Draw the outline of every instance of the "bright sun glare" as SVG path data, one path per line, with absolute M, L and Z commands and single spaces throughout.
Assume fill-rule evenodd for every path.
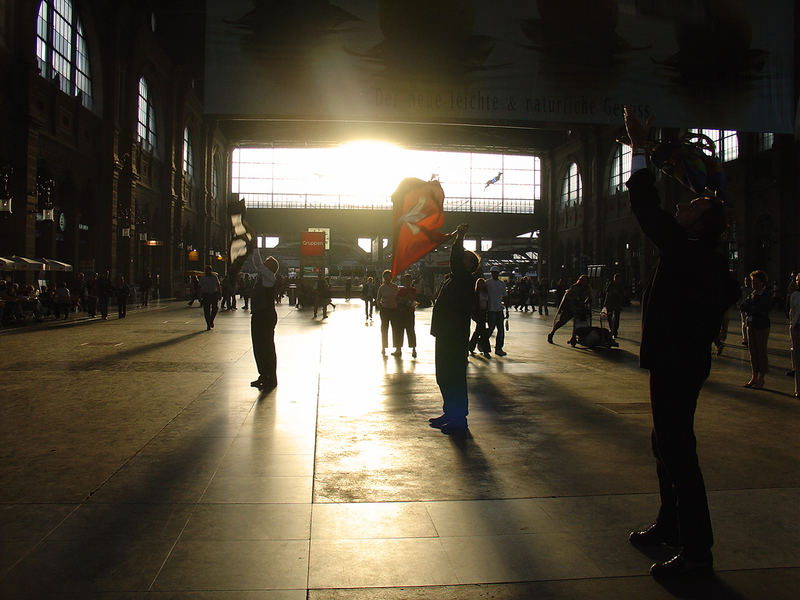
M 336 183 L 335 188 L 357 196 L 365 196 L 378 197 L 391 194 L 402 179 L 406 177 L 419 176 L 415 171 L 411 158 L 412 153 L 405 152 L 400 148 L 389 143 L 376 141 L 353 141 L 337 147 L 333 158 L 329 157 L 325 165 L 319 166 L 331 181 Z

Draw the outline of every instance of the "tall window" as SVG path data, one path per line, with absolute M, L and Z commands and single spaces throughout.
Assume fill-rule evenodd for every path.
M 572 163 L 564 177 L 560 202 L 562 208 L 574 205 L 579 205 L 582 200 L 582 184 L 578 168 L 576 163 Z
M 471 212 L 533 214 L 537 199 L 541 199 L 541 160 L 536 156 L 466 153 L 406 149 L 379 142 L 351 142 L 337 147 L 319 148 L 297 148 L 243 147 L 234 149 L 231 156 L 230 191 L 245 198 L 249 207 L 270 208 L 304 208 L 392 210 L 391 195 L 400 181 L 408 176 L 425 180 L 438 179 L 445 193 L 444 208 L 445 212 Z
M 617 144 L 611 166 L 609 182 L 609 196 L 623 191 L 623 183 L 630 177 L 631 171 L 632 150 L 630 146 L 621 144 Z
M 722 162 L 726 162 L 737 159 L 739 154 L 739 148 L 738 137 L 736 131 L 728 130 L 704 129 L 691 129 L 690 132 L 695 133 L 701 133 L 709 137 L 714 143 L 716 147 L 716 155 Z
M 189 128 L 188 126 L 184 128 L 183 153 L 183 170 L 187 179 L 192 179 L 193 175 L 193 163 L 191 141 Z
M 215 153 L 212 164 L 211 183 L 211 194 L 214 199 L 218 198 L 219 190 L 219 168 L 220 164 L 218 155 Z
M 148 84 L 144 78 L 140 78 L 138 89 L 138 122 L 137 131 L 138 139 L 148 151 L 155 151 L 157 140 L 155 125 L 155 112 Z
M 768 132 L 759 133 L 757 138 L 759 151 L 765 151 L 770 149 L 773 147 L 774 139 L 774 133 Z
M 87 108 L 92 109 L 92 86 L 88 51 L 81 22 L 76 18 L 71 0 L 42 0 L 39 6 L 36 30 L 36 53 L 40 74 L 46 78 L 57 78 L 61 91 L 74 96 L 80 96 L 81 104 Z

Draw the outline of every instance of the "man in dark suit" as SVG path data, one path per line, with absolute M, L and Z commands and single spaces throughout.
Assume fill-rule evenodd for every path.
M 251 386 L 264 390 L 269 390 L 277 387 L 277 378 L 276 373 L 277 361 L 274 337 L 275 327 L 277 323 L 277 313 L 275 307 L 275 296 L 276 274 L 279 268 L 279 263 L 272 255 L 262 262 L 259 250 L 253 242 L 251 250 L 250 265 L 259 274 L 253 288 L 250 307 L 251 315 L 251 335 L 254 356 L 260 377 L 251 382 Z
M 445 434 L 464 434 L 467 430 L 468 401 L 466 376 L 468 343 L 470 330 L 470 317 L 474 292 L 474 274 L 480 261 L 478 254 L 463 249 L 463 241 L 468 226 L 460 225 L 454 233 L 450 259 L 450 276 L 440 289 L 432 314 L 431 333 L 435 338 L 435 359 L 436 379 L 443 397 L 443 415 L 429 420 L 431 426 L 440 428 Z
M 626 109 L 625 120 L 633 149 L 632 174 L 627 183 L 632 210 L 644 232 L 659 250 L 659 262 L 642 298 L 642 336 L 640 350 L 640 366 L 649 370 L 653 428 L 651 436 L 653 453 L 656 459 L 661 505 L 655 522 L 644 530 L 631 532 L 629 539 L 635 545 L 666 544 L 680 550 L 673 558 L 652 565 L 650 575 L 661 578 L 712 573 L 713 567 L 713 536 L 705 488 L 696 450 L 694 418 L 699 393 L 710 371 L 712 344 L 720 328 L 723 313 L 738 298 L 737 285 L 729 273 L 724 256 L 716 250 L 726 224 L 723 206 L 715 197 L 703 197 L 678 205 L 674 216 L 661 209 L 653 175 L 647 168 L 645 151 L 650 121 L 644 125 Z

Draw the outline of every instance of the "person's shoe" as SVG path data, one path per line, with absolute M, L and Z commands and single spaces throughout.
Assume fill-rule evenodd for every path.
M 502 349 L 496 349 L 495 352 L 495 354 L 502 357 L 502 356 L 506 356 L 508 354 Z
M 267 380 L 262 380 L 261 384 L 257 387 L 262 391 L 267 390 L 271 390 L 277 387 L 277 379 L 271 378 Z
M 790 377 L 794 376 L 795 372 L 794 370 L 787 370 L 785 374 L 786 376 L 790 376 Z
M 475 356 L 476 354 L 474 350 L 470 350 L 469 353 L 471 356 Z
M 491 359 L 491 353 L 489 352 L 484 352 L 483 355 L 485 358 L 490 359 Z
M 663 544 L 671 546 L 677 546 L 678 541 L 676 536 L 657 524 L 653 523 L 645 529 L 632 531 L 629 535 L 628 539 L 630 543 L 636 546 L 649 546 Z
M 748 346 L 748 341 L 743 340 L 741 344 L 744 346 Z
M 439 428 L 447 423 L 448 417 L 444 414 L 438 417 L 428 419 L 430 426 L 434 427 Z
M 413 348 L 412 351 L 412 358 L 416 358 L 417 356 L 417 352 L 415 348 Z
M 577 342 L 576 338 L 572 337 L 568 342 L 572 347 L 575 347 L 577 343 Z
M 443 434 L 450 435 L 465 435 L 468 431 L 468 425 L 466 420 L 462 420 L 464 421 L 449 422 L 442 425 L 440 429 Z
M 716 351 L 717 356 L 723 355 L 722 354 L 724 348 L 724 345 L 725 344 L 721 343 L 717 346 L 717 353 Z
M 251 382 L 250 385 L 252 387 L 261 387 L 263 383 L 263 381 L 259 376 L 259 378 Z
M 325 313 L 322 318 L 323 319 L 327 319 L 328 317 L 327 313 L 326 315 Z
M 391 353 L 391 355 L 397 357 L 401 357 L 402 355 L 402 351 L 398 349 L 394 352 Z
M 551 333 L 547 335 L 547 339 L 548 343 L 553 344 L 554 344 L 553 339 L 553 334 Z
M 685 577 L 707 576 L 713 574 L 713 558 L 710 552 L 705 556 L 701 558 L 689 558 L 684 551 L 666 561 L 657 562 L 652 565 L 650 569 L 650 575 L 658 579 L 678 578 Z
M 209 325 L 207 325 L 207 329 L 205 330 L 209 331 L 211 328 L 211 326 Z

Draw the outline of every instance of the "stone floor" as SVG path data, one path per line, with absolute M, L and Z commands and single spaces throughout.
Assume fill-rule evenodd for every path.
M 715 361 L 697 413 L 697 435 L 716 534 L 714 578 L 664 587 L 646 575 L 652 559 L 628 545 L 626 532 L 653 519 L 657 506 L 656 479 L 650 454 L 646 373 L 637 367 L 638 310 L 624 312 L 619 350 L 595 351 L 567 346 L 568 330 L 556 333 L 556 346 L 545 343 L 552 317 L 511 311 L 505 358 L 470 358 L 470 437 L 455 440 L 427 426 L 427 418 L 440 413 L 440 397 L 435 383 L 429 309 L 418 311 L 419 357 L 381 358 L 378 323 L 365 323 L 361 301 L 341 302 L 324 322 L 282 304 L 278 308 L 279 388 L 263 395 L 247 385 L 255 375 L 249 335 L 249 314 L 243 310 L 220 313 L 214 330 L 206 333 L 201 309 L 173 301 L 130 312 L 127 319 L 69 321 L 0 331 L 3 362 L 0 410 L 0 598 L 324 599 L 711 598 L 796 598 L 800 582 L 800 402 L 790 396 L 788 337 L 776 313 L 770 341 L 771 372 L 765 390 L 747 390 L 748 360 L 732 321 L 730 343 Z

